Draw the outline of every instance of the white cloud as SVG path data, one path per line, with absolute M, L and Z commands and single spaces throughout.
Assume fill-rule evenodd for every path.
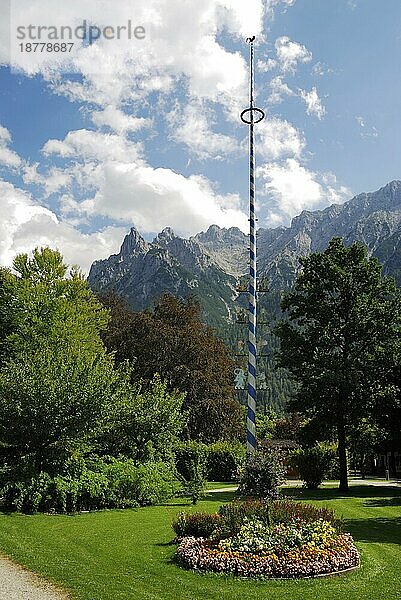
M 302 166 L 299 161 L 293 158 L 289 158 L 281 164 L 274 163 L 266 164 L 258 168 L 258 173 L 264 183 L 263 192 L 270 201 L 270 213 L 267 217 L 267 221 L 275 225 L 280 222 L 287 224 L 290 219 L 306 209 L 312 210 L 324 207 L 334 202 L 341 203 L 349 197 L 350 191 L 344 186 L 339 186 L 333 174 L 323 174 L 315 173 Z
M 296 0 L 266 0 L 266 10 L 270 17 L 274 16 L 274 10 L 277 8 L 281 7 L 284 13 L 289 7 L 290 7 L 294 5 Z
M 352 197 L 352 192 L 348 187 L 339 184 L 335 174 L 331 172 L 320 174 L 320 179 L 323 186 L 325 190 L 325 195 L 327 199 L 328 203 L 341 204 L 351 197 Z
M 363 139 L 370 140 L 374 139 L 378 137 L 379 133 L 376 127 L 374 126 L 369 126 L 366 121 L 362 116 L 356 116 L 355 118 L 361 129 L 360 133 L 360 137 Z
M 296 68 L 299 63 L 308 63 L 312 58 L 312 53 L 303 45 L 293 41 L 287 36 L 282 36 L 275 41 L 275 46 L 277 57 L 283 71 L 286 72 L 295 72 Z
M 267 61 L 259 60 L 258 59 L 257 66 L 257 70 L 263 72 L 267 72 L 273 70 L 277 65 L 277 61 L 273 59 L 269 58 Z
M 296 95 L 282 79 L 280 76 L 278 76 L 273 78 L 270 82 L 270 86 L 271 92 L 269 97 L 268 102 L 272 104 L 277 104 L 283 101 L 284 96 L 292 96 Z
M 320 204 L 322 197 L 322 190 L 320 185 L 316 180 L 313 173 L 309 171 L 293 158 L 289 158 L 282 164 L 267 164 L 259 168 L 258 172 L 265 182 L 264 187 L 266 194 L 273 198 L 281 214 L 285 214 L 287 218 L 295 216 L 305 208 L 312 208 Z
M 261 32 L 261 27 L 265 9 L 264 6 L 265 3 L 258 0 L 248 0 L 246 3 L 242 0 L 218 0 L 216 3 L 216 8 L 219 15 L 218 21 L 220 25 L 226 25 L 230 31 L 238 37 L 245 38 L 251 35 L 256 35 Z M 223 7 L 225 12 L 223 14 L 220 7 Z M 207 2 L 202 3 L 207 4 Z
M 104 166 L 102 182 L 95 197 L 79 203 L 69 203 L 70 215 L 81 214 L 88 216 L 102 215 L 117 220 L 130 221 L 143 232 L 156 232 L 167 226 L 172 226 L 180 235 L 191 235 L 214 223 L 224 227 L 237 226 L 246 231 L 247 219 L 240 206 L 240 198 L 236 195 L 218 195 L 207 180 L 199 176 L 185 177 L 169 169 L 160 168 L 156 169 L 148 166 L 138 166 L 134 164 L 111 163 Z
M 96 131 L 82 129 L 69 132 L 63 141 L 52 139 L 46 142 L 42 150 L 45 155 L 55 154 L 65 158 L 81 157 L 87 161 L 92 160 L 102 161 L 111 160 L 119 160 L 123 162 L 138 161 L 141 157 L 142 149 L 140 144 L 128 141 L 123 137 L 113 134 L 107 134 Z
M 77 264 L 86 272 L 94 260 L 107 257 L 118 250 L 122 238 L 125 232 L 125 228 L 117 227 L 107 227 L 103 231 L 87 234 L 83 234 L 68 223 L 59 220 L 53 212 L 35 202 L 27 193 L 7 182 L 0 180 L 0 192 L 2 211 L 2 218 L 0 224 L 0 266 L 11 266 L 14 257 L 21 252 L 31 252 L 35 246 L 48 246 L 59 249 L 69 264 Z
M 203 160 L 211 158 L 218 159 L 222 159 L 226 158 L 231 154 L 238 152 L 239 148 L 238 142 L 235 138 L 213 131 L 214 119 L 213 112 L 204 105 L 193 103 L 189 103 L 182 109 L 178 106 L 166 116 L 169 124 L 172 139 L 183 144 L 198 158 Z
M 119 109 L 114 106 L 109 105 L 103 111 L 94 111 L 91 115 L 92 122 L 99 127 L 107 127 L 119 134 L 130 132 L 134 132 L 150 125 L 151 123 L 150 119 L 125 114 Z
M 308 114 L 316 116 L 320 120 L 325 116 L 326 110 L 321 101 L 318 95 L 315 85 L 309 92 L 305 90 L 299 90 L 299 95 L 304 101 L 306 105 Z
M 21 164 L 21 160 L 17 153 L 9 149 L 8 146 L 11 142 L 11 135 L 9 131 L 4 127 L 0 125 L 0 164 L 10 168 L 18 168 Z
M 8 256 L 18 248 L 30 249 L 42 239 L 58 244 L 70 262 L 80 262 L 86 269 L 89 262 L 115 251 L 126 227 L 110 227 L 99 233 L 81 234 L 76 227 L 98 223 L 98 217 L 120 224 L 133 223 L 146 234 L 171 225 L 180 235 L 191 235 L 214 223 L 224 227 L 237 226 L 246 231 L 248 224 L 238 195 L 220 194 L 208 180 L 198 175 L 186 177 L 167 168 L 154 168 L 145 161 L 143 144 L 131 140 L 146 127 L 153 126 L 158 118 L 157 113 L 153 121 L 152 108 L 161 108 L 171 137 L 200 159 L 221 158 L 236 154 L 243 146 L 222 131 L 213 116 L 221 113 L 228 122 L 235 121 L 247 101 L 247 64 L 241 53 L 223 48 L 225 34 L 240 40 L 251 34 L 263 41 L 263 15 L 277 9 L 288 9 L 295 0 L 204 0 L 200 3 L 177 0 L 120 1 L 86 0 L 85 12 L 93 23 L 123 23 L 134 15 L 137 22 L 152 22 L 151 40 L 134 47 L 129 43 L 110 44 L 102 40 L 90 47 L 82 47 L 71 59 L 71 69 L 82 75 L 81 81 L 61 77 L 61 66 L 55 57 L 45 57 L 43 62 L 23 62 L 33 57 L 18 57 L 14 63 L 30 74 L 41 73 L 55 92 L 88 104 L 84 111 L 100 131 L 78 130 L 69 132 L 63 140 L 49 139 L 43 147 L 43 161 L 49 166 L 24 165 L 24 183 L 42 186 L 46 195 L 59 194 L 60 218 L 25 195 L 19 206 L 27 207 L 28 220 L 17 224 L 8 247 Z M 267 193 L 274 198 L 275 206 L 270 218 L 272 223 L 284 221 L 304 208 L 317 206 L 342 193 L 339 186 L 306 169 L 301 163 L 305 142 L 303 133 L 283 119 L 271 118 L 257 125 L 258 155 L 267 163 L 259 168 Z M 282 75 L 294 73 L 298 65 L 307 63 L 313 58 L 307 47 L 282 36 L 275 43 L 277 58 L 258 61 L 261 70 L 281 69 Z M 39 5 L 47 22 L 62 23 L 82 15 L 81 1 L 74 0 L 56 5 L 53 0 L 17 0 L 20 12 L 33 22 Z M 321 118 L 325 111 L 315 89 L 294 91 L 280 77 L 274 77 L 271 84 L 270 103 L 280 102 L 284 96 L 301 96 L 309 112 Z M 7 136 L 0 146 L 9 152 Z
M 94 103 L 104 108 L 110 105 L 119 108 L 122 102 L 145 98 L 154 90 L 169 92 L 176 81 L 183 77 L 187 82 L 189 94 L 194 97 L 215 100 L 239 94 L 242 87 L 246 86 L 246 64 L 239 52 L 230 52 L 217 41 L 219 32 L 226 30 L 230 35 L 240 38 L 253 34 L 260 37 L 262 32 L 264 5 L 263 0 L 250 0 L 246 4 L 241 0 L 204 0 L 198 3 L 179 0 L 150 0 L 146 3 L 133 0 L 120 0 L 117 4 L 102 0 L 85 0 L 85 17 L 92 23 L 115 26 L 125 24 L 129 19 L 148 27 L 146 38 L 140 42 L 126 39 L 114 40 L 100 39 L 92 46 L 82 46 L 77 42 L 71 55 L 67 53 L 14 53 L 12 66 L 22 69 L 31 75 L 41 73 L 52 85 L 56 92 L 66 94 L 72 99 Z M 33 3 L 28 0 L 14 0 L 12 14 L 14 24 L 39 23 L 59 25 L 83 23 L 82 0 L 71 0 L 67 3 L 55 3 L 49 0 L 39 0 Z M 67 68 L 67 72 L 81 73 L 83 82 L 61 78 L 60 73 Z
M 71 174 L 66 170 L 54 167 L 50 167 L 45 176 L 38 171 L 39 163 L 30 164 L 24 162 L 22 176 L 23 182 L 27 185 L 31 185 L 42 186 L 45 196 L 48 196 L 70 185 L 71 181 Z
M 334 73 L 334 69 L 333 69 L 324 63 L 320 61 L 316 62 L 318 63 L 315 63 L 312 69 L 312 74 L 316 76 L 322 76 L 326 74 Z
M 256 131 L 258 139 L 257 151 L 263 158 L 270 161 L 289 157 L 299 157 L 305 146 L 305 141 L 301 133 L 291 124 L 287 121 L 276 118 L 268 118 L 257 125 Z
M 116 221 L 132 222 L 144 232 L 154 232 L 166 226 L 173 226 L 176 231 L 184 235 L 195 233 L 213 223 L 223 226 L 237 226 L 246 230 L 247 218 L 241 209 L 239 196 L 235 195 L 222 195 L 216 192 L 208 180 L 199 176 L 185 177 L 169 169 L 161 168 L 153 168 L 137 157 L 136 148 L 123 138 L 85 130 L 68 133 L 64 140 L 48 140 L 43 149 L 48 154 L 54 152 L 70 160 L 66 165 L 65 172 L 70 179 L 71 185 L 77 184 L 87 191 L 91 183 L 94 194 L 79 202 L 70 195 L 63 197 L 61 205 L 62 214 L 72 222 L 83 218 L 92 219 L 97 216 L 107 217 Z

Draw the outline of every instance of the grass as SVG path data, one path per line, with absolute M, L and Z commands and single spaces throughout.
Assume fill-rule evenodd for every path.
M 238 485 L 237 483 L 229 482 L 207 482 L 206 485 L 206 489 L 209 490 L 213 490 L 223 488 L 230 488 L 234 491 Z
M 134 510 L 106 511 L 67 516 L 0 514 L 0 550 L 17 562 L 60 584 L 79 600 L 231 600 L 236 597 L 245 600 L 324 600 L 394 600 L 400 598 L 401 582 L 401 491 L 389 488 L 354 486 L 346 495 L 328 487 L 314 492 L 296 489 L 286 489 L 288 495 L 335 508 L 346 520 L 346 529 L 353 534 L 362 557 L 362 568 L 355 573 L 325 579 L 296 581 L 254 581 L 237 579 L 233 577 L 184 571 L 172 562 L 174 547 L 168 544 L 173 536 L 169 523 L 176 512 L 183 509 L 215 511 L 221 503 L 232 498 L 232 492 L 216 492 L 193 508 L 185 502 Z

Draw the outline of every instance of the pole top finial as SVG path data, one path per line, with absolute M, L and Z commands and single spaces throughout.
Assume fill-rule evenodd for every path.
M 246 38 L 246 42 L 252 44 L 254 41 L 256 36 L 254 36 Z

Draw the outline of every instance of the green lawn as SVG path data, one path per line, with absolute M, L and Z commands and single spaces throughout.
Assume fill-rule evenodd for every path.
M 209 490 L 213 490 L 223 488 L 232 488 L 234 491 L 237 487 L 239 483 L 227 482 L 207 482 L 206 485 L 206 489 Z
M 165 506 L 123 511 L 106 511 L 69 516 L 36 515 L 32 516 L 0 514 L 0 549 L 16 561 L 64 586 L 79 600 L 237 600 L 320 600 L 394 600 L 401 597 L 401 491 L 387 488 L 364 487 L 352 487 L 346 497 L 333 489 L 323 489 L 312 493 L 305 490 L 286 490 L 289 495 L 333 507 L 346 518 L 348 530 L 353 534 L 362 557 L 362 568 L 352 574 L 325 579 L 296 581 L 260 581 L 238 580 L 233 577 L 201 574 L 182 570 L 171 561 L 175 548 L 168 544 L 173 535 L 169 525 L 175 513 L 183 508 L 194 510 L 187 503 L 177 503 Z M 215 493 L 194 508 L 215 511 L 222 502 L 230 500 L 233 493 Z

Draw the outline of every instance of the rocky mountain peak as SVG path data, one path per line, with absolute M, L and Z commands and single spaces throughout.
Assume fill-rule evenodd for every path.
M 148 244 L 136 229 L 135 227 L 131 227 L 130 232 L 125 237 L 120 250 L 120 255 L 125 256 L 125 257 L 140 254 L 145 254 L 148 250 Z
M 153 243 L 157 244 L 164 245 L 169 242 L 175 238 L 176 238 L 175 234 L 172 228 L 170 227 L 165 227 L 155 238 Z
M 377 191 L 359 194 L 346 203 L 348 210 L 358 210 L 365 213 L 370 213 L 377 210 L 391 210 L 396 209 L 401 210 L 401 181 L 395 179 Z
M 206 246 L 213 244 L 237 244 L 241 245 L 245 243 L 247 237 L 238 227 L 222 228 L 214 224 L 215 225 L 210 225 L 206 232 L 201 232 L 195 235 L 193 239 Z

